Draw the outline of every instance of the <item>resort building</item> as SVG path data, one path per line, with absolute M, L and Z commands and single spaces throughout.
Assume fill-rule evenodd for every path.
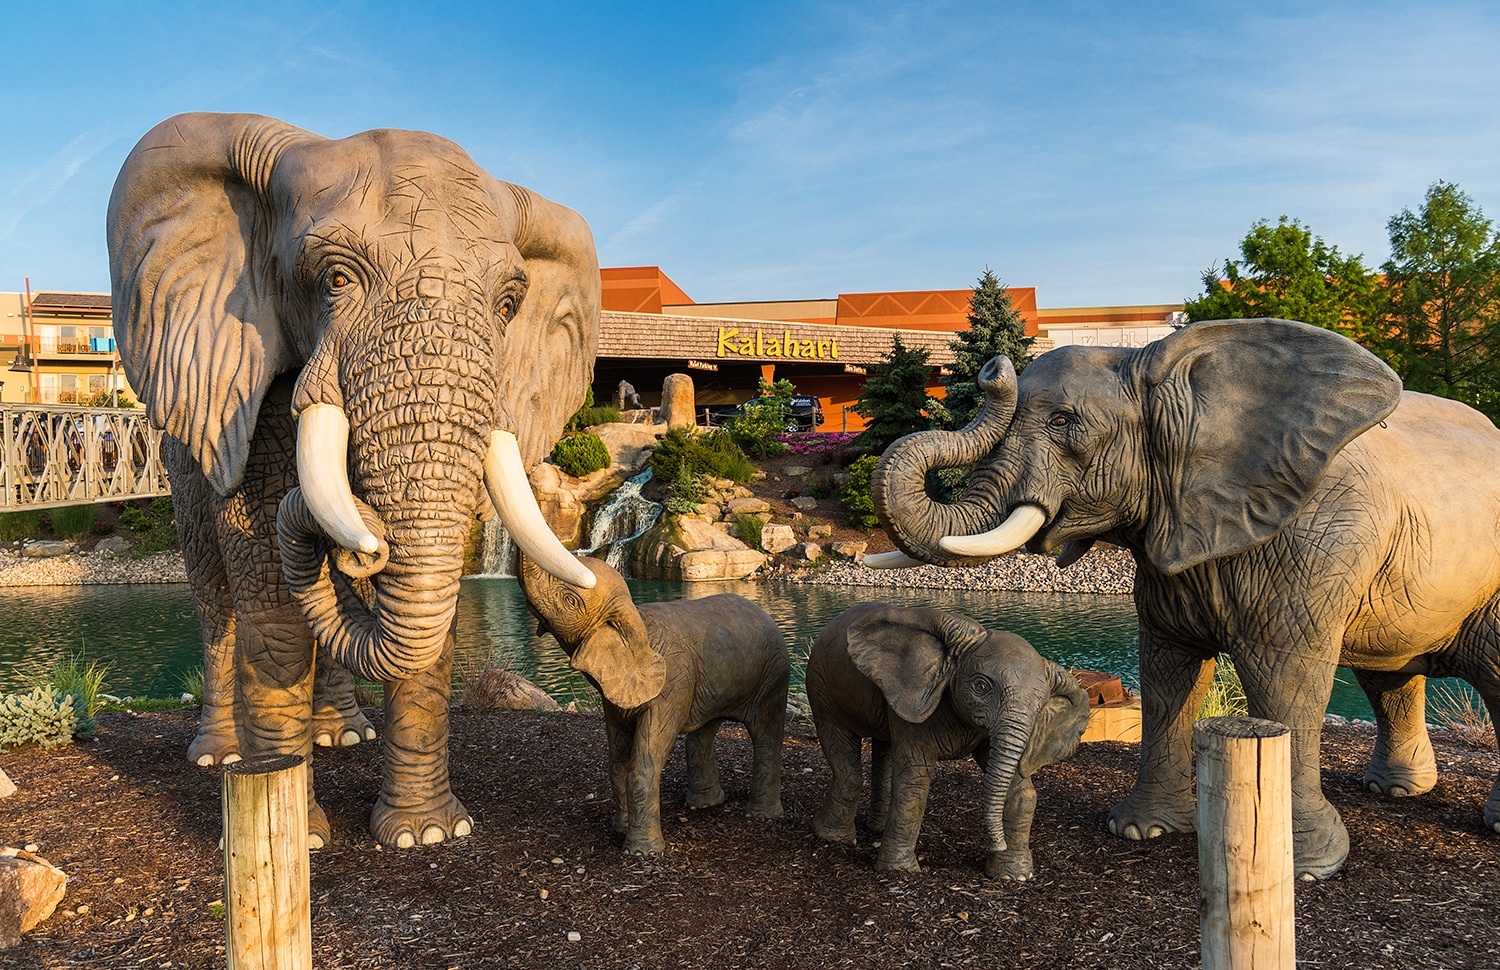
M 600 404 L 612 400 L 621 380 L 634 385 L 645 407 L 657 405 L 664 377 L 684 371 L 693 377 L 699 409 L 734 406 L 754 396 L 760 379 L 791 379 L 800 394 L 819 398 L 826 431 L 861 430 L 865 420 L 849 410 L 862 390 L 868 368 L 881 360 L 898 334 L 905 347 L 928 350 L 932 367 L 927 392 L 941 398 L 943 368 L 953 360 L 948 341 L 966 328 L 970 289 L 848 293 L 821 299 L 697 304 L 657 266 L 602 268 L 602 322 L 593 391 Z M 0 403 L 70 404 L 99 400 L 113 389 L 134 398 L 121 370 L 111 325 L 109 293 L 37 292 L 0 293 Z M 1140 346 L 1167 334 L 1182 317 L 1182 304 L 1064 308 L 1038 307 L 1035 287 L 1008 289 L 1038 353 L 1063 345 Z

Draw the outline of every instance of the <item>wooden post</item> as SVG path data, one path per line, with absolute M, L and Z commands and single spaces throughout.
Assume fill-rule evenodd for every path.
M 1295 959 L 1294 875 L 1291 818 L 1290 731 L 1280 723 L 1249 717 L 1214 717 L 1198 721 L 1194 730 L 1197 755 L 1202 956 L 1203 970 L 1293 970 Z
M 311 970 L 310 877 L 307 819 L 308 805 L 307 766 L 303 757 L 295 755 L 270 755 L 249 758 L 226 766 L 223 775 L 223 808 L 228 970 Z

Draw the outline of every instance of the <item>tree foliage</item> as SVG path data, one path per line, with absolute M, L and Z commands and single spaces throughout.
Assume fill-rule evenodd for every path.
M 978 413 L 984 394 L 977 385 L 977 377 L 984 364 L 1001 353 L 1010 358 L 1018 375 L 1030 361 L 1034 338 L 1026 335 L 1026 323 L 1013 306 L 1009 293 L 992 271 L 986 268 L 973 290 L 968 317 L 968 329 L 957 333 L 949 345 L 955 356 L 950 375 L 945 378 L 946 397 L 943 403 L 947 412 L 944 422 L 950 428 L 961 428 Z
M 1484 412 L 1493 420 L 1500 419 L 1500 236 L 1472 199 L 1453 184 L 1440 181 L 1430 186 L 1419 212 L 1405 209 L 1387 222 L 1392 257 L 1383 266 L 1386 275 L 1388 327 L 1391 362 L 1408 388 L 1460 400 Z
M 792 399 L 798 394 L 795 385 L 787 378 L 768 382 L 763 375 L 759 380 L 756 398 L 742 405 L 742 414 L 729 421 L 726 427 L 729 433 L 746 454 L 762 459 L 772 457 L 785 449 L 785 445 L 776 438 L 786 432 L 790 421 Z
M 869 420 L 867 426 L 856 440 L 860 447 L 872 452 L 881 452 L 896 439 L 906 434 L 927 429 L 931 426 L 928 410 L 931 403 L 926 393 L 929 371 L 929 354 L 926 350 L 905 348 L 897 333 L 890 349 L 877 364 L 872 366 L 863 390 L 851 409 Z

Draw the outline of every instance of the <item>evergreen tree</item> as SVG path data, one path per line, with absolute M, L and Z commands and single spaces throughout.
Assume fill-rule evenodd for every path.
M 855 441 L 858 446 L 872 452 L 881 452 L 896 439 L 908 433 L 929 429 L 931 423 L 926 412 L 929 405 L 926 388 L 930 368 L 928 364 L 929 354 L 926 350 L 905 348 L 897 333 L 891 347 L 878 364 L 872 365 L 867 381 L 852 410 L 868 419 L 868 425 Z
M 968 316 L 969 329 L 958 333 L 949 346 L 956 357 L 945 380 L 946 396 L 944 403 L 947 413 L 946 424 L 951 428 L 961 428 L 977 414 L 984 396 L 977 384 L 977 376 L 985 363 L 1001 353 L 1010 358 L 1018 376 L 1030 360 L 1034 338 L 1026 335 L 1025 321 L 1014 308 L 1008 291 L 987 267 L 973 290 Z
M 1440 181 L 1429 187 L 1420 212 L 1403 211 L 1387 222 L 1392 256 L 1383 266 L 1389 297 L 1387 319 L 1396 353 L 1392 362 L 1408 388 L 1460 400 L 1482 411 L 1493 420 L 1500 419 L 1500 234 L 1493 233 L 1490 220 L 1457 185 Z

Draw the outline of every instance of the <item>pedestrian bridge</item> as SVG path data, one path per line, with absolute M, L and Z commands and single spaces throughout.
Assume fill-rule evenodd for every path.
M 0 404 L 0 512 L 88 504 L 167 495 L 170 491 L 162 456 L 163 432 L 150 426 L 143 409 L 77 407 Z

